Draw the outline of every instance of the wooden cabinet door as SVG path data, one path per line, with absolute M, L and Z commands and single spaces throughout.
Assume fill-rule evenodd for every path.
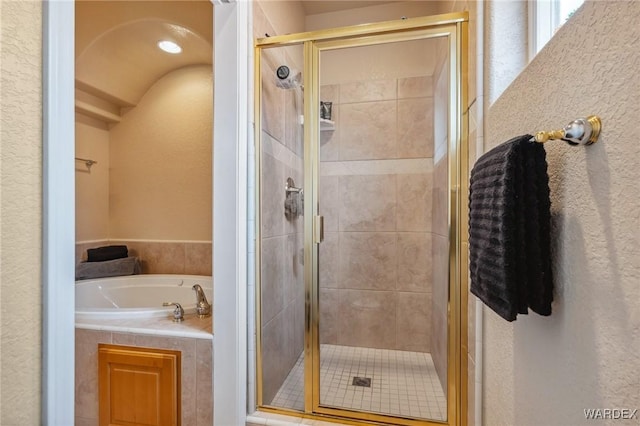
M 98 357 L 99 403 L 100 426 L 164 426 L 180 426 L 180 379 L 181 363 L 180 352 L 176 351 L 100 344 Z

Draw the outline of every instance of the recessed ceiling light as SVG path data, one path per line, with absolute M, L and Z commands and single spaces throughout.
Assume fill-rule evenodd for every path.
M 162 40 L 158 42 L 158 47 L 167 53 L 176 54 L 181 53 L 182 49 L 179 45 L 172 41 L 166 40 Z

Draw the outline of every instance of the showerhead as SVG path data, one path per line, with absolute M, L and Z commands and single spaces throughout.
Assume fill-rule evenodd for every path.
M 301 81 L 302 77 L 299 71 L 290 69 L 287 65 L 282 65 L 277 68 L 276 73 L 276 77 L 277 77 L 275 81 L 277 86 L 284 89 L 291 89 L 295 88 L 302 87 Z

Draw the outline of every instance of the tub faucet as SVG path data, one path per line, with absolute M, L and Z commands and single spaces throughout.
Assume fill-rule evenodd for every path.
M 206 298 L 205 294 L 202 288 L 199 284 L 195 284 L 192 288 L 196 293 L 197 302 L 196 309 L 197 316 L 201 318 L 207 317 L 211 315 L 211 306 L 208 302 Z

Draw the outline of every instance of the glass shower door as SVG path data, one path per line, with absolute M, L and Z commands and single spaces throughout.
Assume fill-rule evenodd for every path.
M 461 356 L 466 336 L 464 254 L 466 187 L 460 176 L 466 176 L 465 128 L 461 109 L 465 102 L 464 64 L 466 17 L 463 13 L 263 38 L 256 42 L 256 183 L 257 187 L 256 286 L 256 364 L 257 406 L 268 411 L 320 418 L 324 416 L 397 425 L 456 424 L 467 415 L 463 405 L 466 380 L 465 363 Z
M 260 118 L 260 147 L 258 169 L 260 193 L 259 234 L 256 242 L 260 259 L 260 296 L 258 301 L 260 348 L 257 368 L 260 382 L 258 399 L 260 405 L 299 411 L 304 410 L 304 389 L 303 352 L 305 337 L 305 298 L 303 252 L 303 187 L 304 183 L 303 162 L 304 155 L 302 121 L 303 108 L 302 69 L 302 45 L 263 49 L 260 53 Z
M 422 32 L 413 36 L 368 38 L 337 42 L 319 43 L 319 87 L 318 212 L 324 219 L 324 239 L 318 246 L 318 372 L 319 380 L 318 411 L 369 419 L 369 414 L 441 421 L 447 420 L 449 263 L 448 190 L 448 117 L 450 93 L 449 66 L 450 38 Z

